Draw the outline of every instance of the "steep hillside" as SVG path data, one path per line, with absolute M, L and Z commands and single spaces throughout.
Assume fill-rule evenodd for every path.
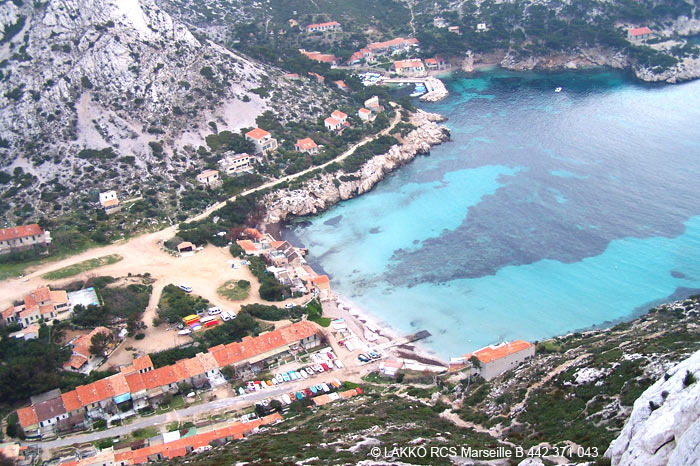
M 67 204 L 94 201 L 94 191 L 120 186 L 122 195 L 142 193 L 147 186 L 161 190 L 164 183 L 203 165 L 198 147 L 205 144 L 204 137 L 217 131 L 255 126 L 255 117 L 270 107 L 283 119 L 316 116 L 327 97 L 318 85 L 305 80 L 294 83 L 293 90 L 281 71 L 256 63 L 207 39 L 195 37 L 185 25 L 174 20 L 151 0 L 61 0 L 38 2 L 0 1 L 0 26 L 3 32 L 0 46 L 0 171 L 1 208 L 11 222 L 20 217 L 57 215 Z

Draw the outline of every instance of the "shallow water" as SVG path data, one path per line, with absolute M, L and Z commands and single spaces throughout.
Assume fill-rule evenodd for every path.
M 430 156 L 420 157 L 382 182 L 370 193 L 341 204 L 286 233 L 287 238 L 296 236 L 310 251 L 309 262 L 330 274 L 333 288 L 403 333 L 426 329 L 434 335 L 426 344 L 442 357 L 460 355 L 487 344 L 520 338 L 534 340 L 632 316 L 662 299 L 689 294 L 700 286 L 700 82 L 671 86 L 637 84 L 621 73 L 603 71 L 559 74 L 512 73 L 498 70 L 448 81 L 449 99 L 421 107 L 448 116 L 453 141 L 434 148 Z

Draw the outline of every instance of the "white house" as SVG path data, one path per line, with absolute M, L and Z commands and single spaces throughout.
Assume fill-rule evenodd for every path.
M 507 371 L 534 357 L 535 353 L 535 345 L 531 343 L 521 340 L 517 340 L 512 342 L 504 342 L 497 345 L 491 345 L 483 348 L 459 358 L 453 358 L 451 361 L 451 369 L 465 367 L 472 363 L 475 370 L 486 380 L 490 380 Z M 472 362 L 472 358 L 476 358 L 478 363 Z
M 362 108 L 358 110 L 358 116 L 361 120 L 365 122 L 369 122 L 373 120 L 373 116 L 372 111 L 366 108 Z
M 324 126 L 330 131 L 335 131 L 341 128 L 342 127 L 342 123 L 336 119 L 331 117 L 329 117 L 324 120 Z
M 111 214 L 117 212 L 121 209 L 118 198 L 116 192 L 113 190 L 109 191 L 103 192 L 99 194 L 99 201 L 101 206 L 107 214 Z
M 220 168 L 226 175 L 231 175 L 246 171 L 252 168 L 252 164 L 253 158 L 249 154 L 241 153 L 242 154 L 227 155 L 217 162 Z
M 425 67 L 421 59 L 408 59 L 406 60 L 399 60 L 394 62 L 395 70 L 397 74 L 405 76 L 420 76 L 424 75 L 425 71 Z
M 246 139 L 254 143 L 257 154 L 267 155 L 277 149 L 278 145 L 277 140 L 272 137 L 270 133 L 260 128 L 256 128 L 245 134 Z
M 206 170 L 200 173 L 196 177 L 197 181 L 201 184 L 212 187 L 219 185 L 221 181 L 218 170 L 213 170 L 209 169 L 211 170 Z
M 317 144 L 310 138 L 306 138 L 300 139 L 295 143 L 295 150 L 303 153 L 307 153 L 311 155 L 315 155 L 319 153 L 319 149 Z

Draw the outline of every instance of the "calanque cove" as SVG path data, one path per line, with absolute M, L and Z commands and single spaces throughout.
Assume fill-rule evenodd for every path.
M 238 0 L 0 0 L 0 466 L 254 465 L 677 466 L 700 465 L 700 165 L 700 3 L 696 0 L 536 0 L 508 1 L 357 0 L 269 1 Z

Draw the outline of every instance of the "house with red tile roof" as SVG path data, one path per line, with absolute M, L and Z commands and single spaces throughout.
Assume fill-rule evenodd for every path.
M 262 248 L 260 243 L 257 243 L 250 240 L 237 240 L 236 242 L 243 250 L 246 255 L 259 255 L 263 253 Z
M 0 229 L 0 254 L 8 253 L 14 250 L 20 250 L 29 248 L 35 245 L 46 246 L 51 242 L 50 232 L 46 232 L 37 224 L 26 225 Z
M 336 131 L 341 128 L 342 128 L 342 123 L 336 119 L 331 117 L 329 117 L 324 120 L 324 125 L 328 131 Z
M 452 358 L 450 362 L 450 371 L 458 370 L 469 365 L 473 365 L 474 369 L 486 380 L 491 380 L 502 373 L 512 369 L 524 362 L 533 358 L 535 354 L 535 344 L 521 340 L 517 340 L 510 342 L 504 342 L 497 345 L 492 345 L 485 347 L 459 358 Z M 479 363 L 473 362 L 472 358 L 476 358 Z
M 40 419 L 35 410 L 40 404 L 50 401 L 51 409 L 45 410 L 43 404 L 40 409 L 50 413 L 59 413 L 56 422 L 62 422 L 65 418 L 81 415 L 94 419 L 106 417 L 106 413 L 115 413 L 122 403 L 130 401 L 135 410 L 158 403 L 166 393 L 177 393 L 181 382 L 204 384 L 204 377 L 213 385 L 224 382 L 218 368 L 230 365 L 237 367 L 252 365 L 263 365 L 267 362 L 303 348 L 308 349 L 320 344 L 319 330 L 312 322 L 302 321 L 253 337 L 245 337 L 242 341 L 214 347 L 189 359 L 178 361 L 174 364 L 154 369 L 150 359 L 146 356 L 139 358 L 119 373 L 89 384 L 78 386 L 75 390 L 62 394 L 57 390 L 44 394 L 41 399 L 33 400 L 33 405 L 18 412 L 21 427 L 30 435 L 35 435 L 41 431 Z
M 196 177 L 197 182 L 205 186 L 212 187 L 218 187 L 221 183 L 221 179 L 218 171 L 210 169 L 209 170 L 205 170 L 198 174 Z
M 358 116 L 361 120 L 365 122 L 369 122 L 373 120 L 373 115 L 372 111 L 366 108 L 360 108 L 358 111 Z
M 388 41 L 371 43 L 366 47 L 375 54 L 397 53 L 407 51 L 414 47 L 418 46 L 419 43 L 417 39 L 413 38 L 406 39 L 399 37 Z
M 70 344 L 72 347 L 72 353 L 70 359 L 64 364 L 63 369 L 68 370 L 82 372 L 87 374 L 93 369 L 94 364 L 103 358 L 99 355 L 94 355 L 89 352 L 92 345 L 92 339 L 95 335 L 100 334 L 111 335 L 111 331 L 105 327 L 97 327 L 87 334 L 78 336 Z M 114 346 L 111 344 L 109 348 Z
M 338 63 L 338 58 L 331 54 L 324 54 L 320 52 L 316 51 L 308 51 L 304 49 L 299 49 L 299 52 L 304 55 L 311 60 L 316 61 L 323 63 L 327 63 L 331 65 L 334 65 Z
M 629 40 L 636 41 L 643 41 L 649 39 L 654 35 L 650 28 L 646 27 L 639 27 L 637 28 L 632 28 L 628 30 L 627 36 Z
M 336 21 L 329 21 L 331 22 L 316 23 L 305 26 L 305 31 L 309 33 L 317 32 L 321 32 L 334 31 L 341 29 L 341 25 Z
M 302 139 L 298 139 L 294 146 L 296 150 L 303 153 L 307 153 L 311 155 L 317 155 L 319 151 L 318 145 L 310 138 L 306 138 Z
M 220 445 L 233 440 L 244 438 L 245 434 L 252 432 L 264 425 L 269 425 L 279 422 L 283 419 L 278 412 L 264 417 L 247 422 L 234 422 L 214 430 L 185 437 L 132 450 L 126 450 L 115 453 L 111 450 L 106 450 L 93 457 L 82 460 L 62 463 L 58 466 L 90 466 L 117 465 L 121 466 L 141 464 L 152 462 L 158 463 L 171 459 L 185 456 L 196 451 L 201 448 L 205 448 L 211 445 Z M 87 460 L 91 462 L 82 462 Z
M 210 348 L 209 351 L 216 360 L 219 367 L 229 366 L 238 367 L 251 365 L 264 366 L 266 362 L 276 359 L 298 348 L 312 348 L 320 343 L 319 331 L 314 324 L 308 321 L 301 321 L 260 335 L 256 337 L 246 337 L 240 342 L 235 342 Z
M 404 76 L 424 76 L 426 69 L 421 59 L 408 59 L 406 60 L 399 60 L 394 62 L 394 68 L 397 74 Z
M 255 128 L 245 134 L 246 139 L 255 145 L 256 154 L 266 155 L 276 150 L 278 146 L 277 140 L 271 136 L 269 132 L 259 128 Z
M 333 298 L 331 291 L 329 277 L 326 275 L 321 275 L 311 278 L 311 285 L 309 288 L 315 289 L 318 294 L 321 301 L 327 301 Z
M 331 117 L 337 120 L 342 123 L 345 123 L 347 119 L 348 115 L 346 113 L 342 112 L 339 110 L 335 110 L 331 113 Z
M 31 437 L 37 436 L 39 433 L 39 422 L 38 417 L 33 407 L 29 406 L 17 410 L 18 421 L 24 432 L 26 436 Z
M 118 212 L 121 208 L 118 197 L 115 190 L 99 193 L 99 200 L 100 206 L 104 209 L 105 213 L 109 215 Z
M 308 72 L 307 74 L 315 78 L 317 82 L 322 83 L 325 81 L 325 78 L 317 73 L 313 72 Z
M 43 319 L 46 323 L 50 325 L 54 319 L 64 319 L 69 317 L 72 307 L 65 290 L 50 290 L 48 286 L 37 288 L 25 296 L 23 304 L 6 308 L 2 313 L 2 320 L 0 323 L 11 323 L 16 322 L 25 328 L 30 325 L 38 323 Z

